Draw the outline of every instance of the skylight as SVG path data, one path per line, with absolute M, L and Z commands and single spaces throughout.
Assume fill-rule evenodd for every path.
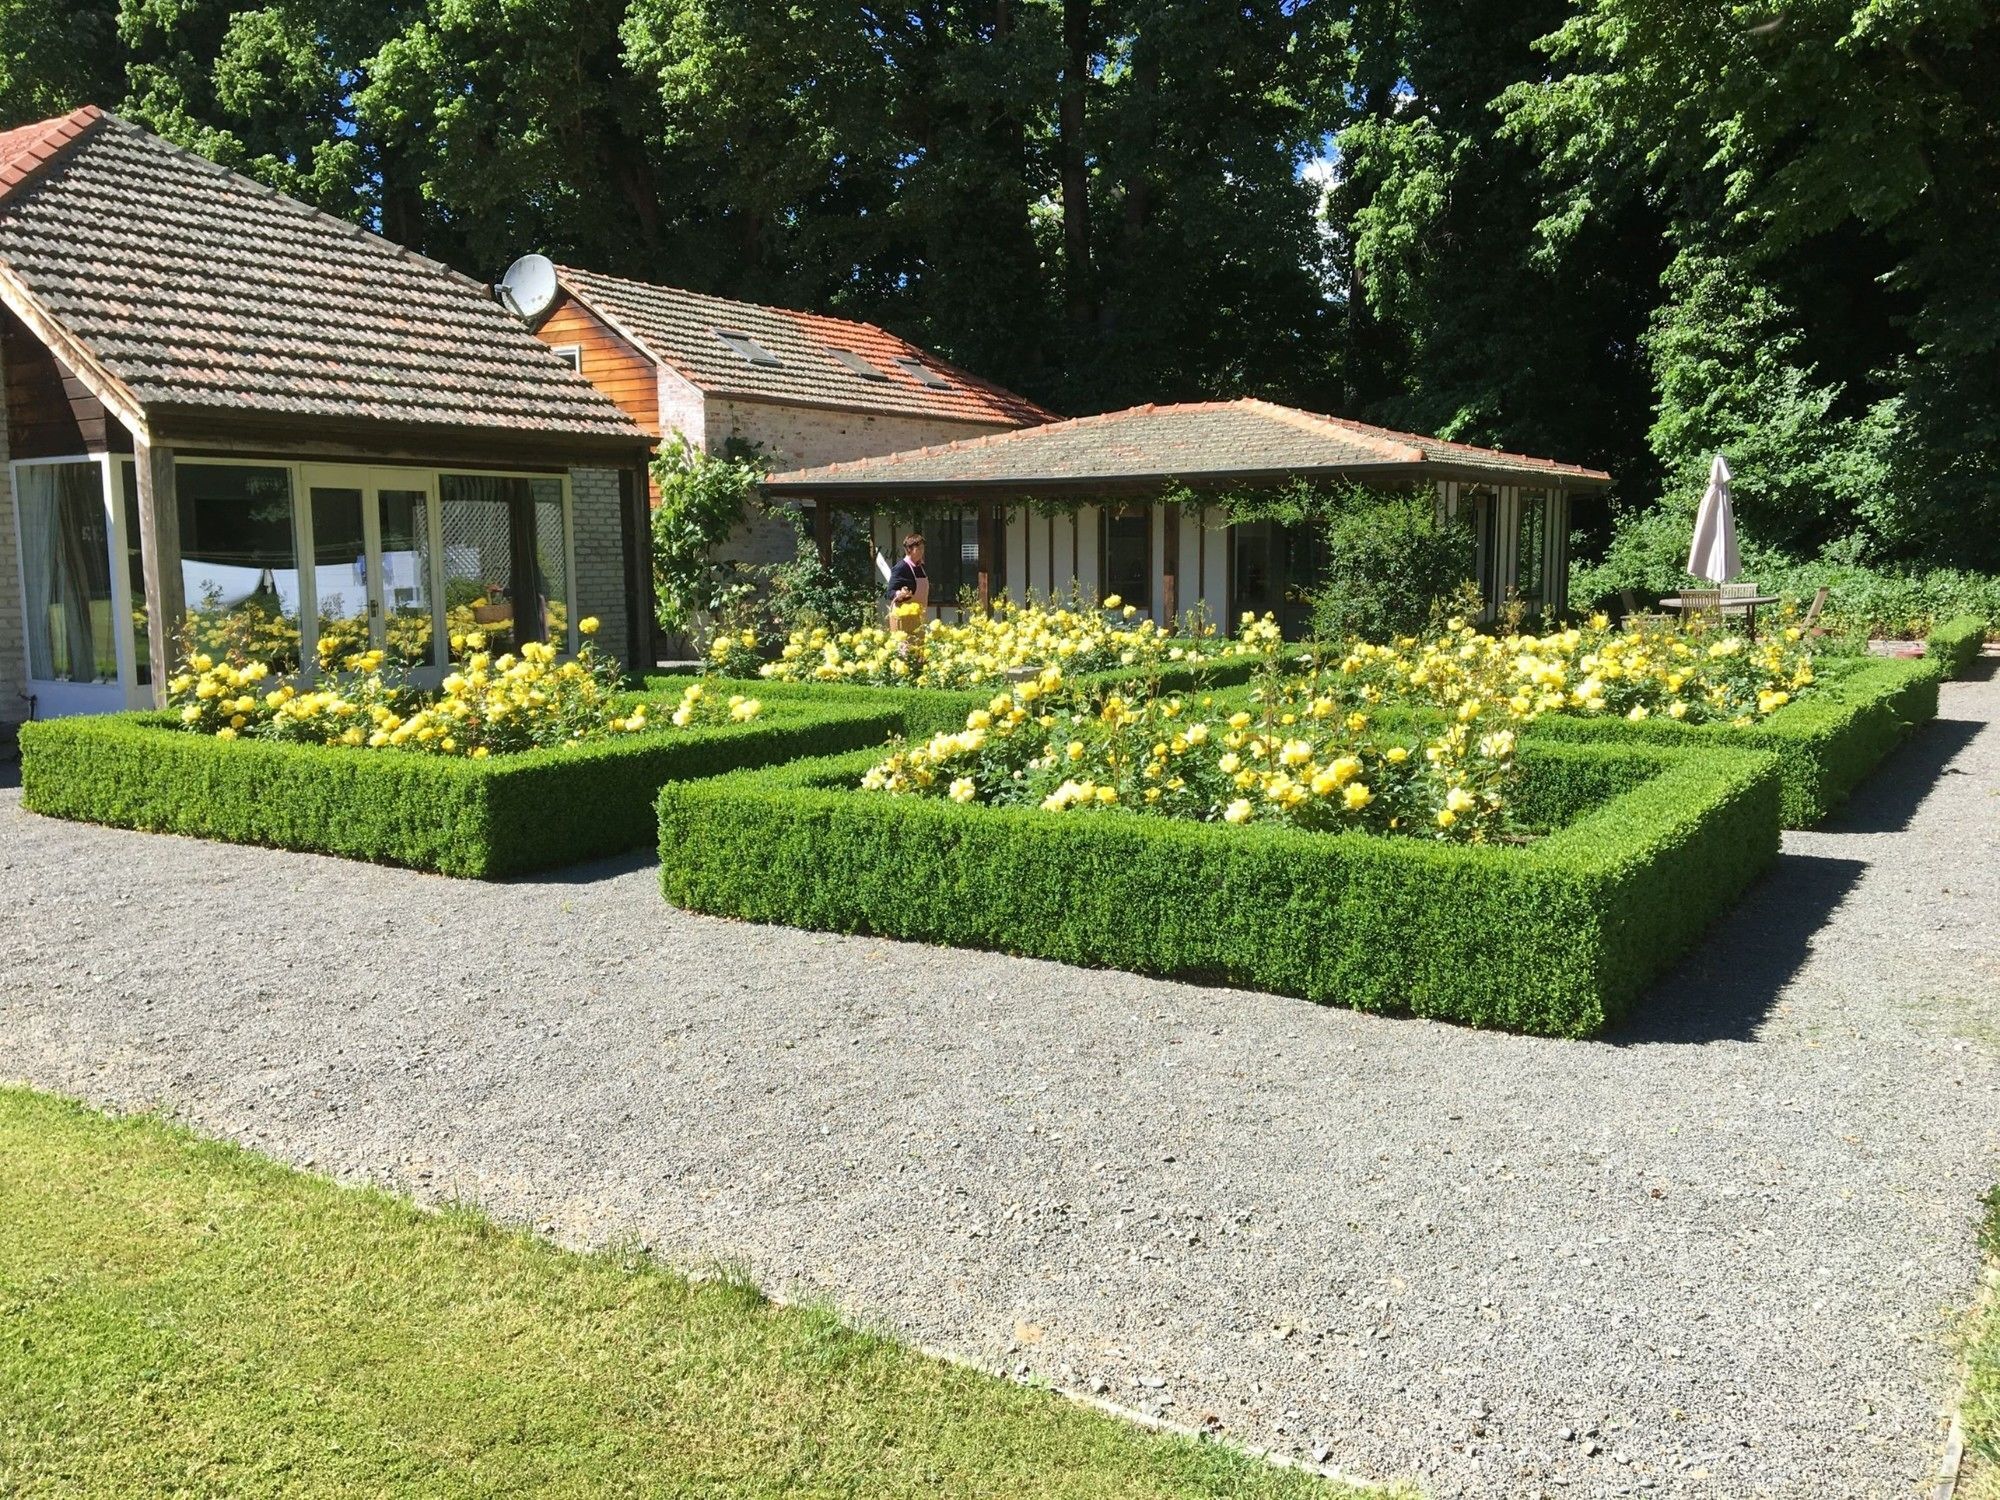
M 752 364 L 763 366 L 778 366 L 782 363 L 779 357 L 755 339 L 745 333 L 720 329 L 715 329 L 716 336 L 733 351 Z
M 925 385 L 933 388 L 944 389 L 952 389 L 952 383 L 938 372 L 925 365 L 922 361 L 912 357 L 898 357 L 896 363 L 903 371 Z
M 830 346 L 829 351 L 838 361 L 858 375 L 871 380 L 887 380 L 887 375 L 861 355 L 851 350 Z

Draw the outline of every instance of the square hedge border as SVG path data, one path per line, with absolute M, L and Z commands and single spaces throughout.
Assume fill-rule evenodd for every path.
M 1972 615 L 1961 615 L 1937 625 L 1925 642 L 1925 658 L 1941 661 L 1947 679 L 1960 679 L 1968 676 L 1981 655 L 1987 631 L 1987 621 Z
M 1529 845 L 1459 846 L 1357 833 L 1319 834 L 1263 825 L 1240 829 L 1108 813 L 1064 815 L 863 793 L 854 786 L 875 751 L 663 786 L 658 803 L 663 896 L 688 910 L 821 930 L 861 932 L 1165 975 L 1211 978 L 1322 1002 L 1547 1035 L 1594 1036 L 1625 1014 L 1639 994 L 1774 858 L 1779 845 L 1780 767 L 1768 753 L 1540 744 L 1523 748 L 1522 816 L 1563 826 Z
M 773 704 L 757 721 L 683 731 L 651 730 L 617 740 L 492 757 L 486 760 L 241 739 L 231 742 L 185 732 L 159 712 L 76 717 L 26 724 L 21 731 L 23 806 L 36 813 L 94 823 L 336 855 L 484 880 L 552 868 L 648 846 L 655 840 L 654 804 L 663 783 L 877 744 L 899 727 L 895 715 L 878 708 Z
M 1718 723 L 1691 725 L 1658 717 L 1634 722 L 1620 717 L 1578 717 L 1549 713 L 1522 727 L 1523 742 L 1629 743 L 1706 749 L 1763 751 L 1777 756 L 1783 779 L 1782 825 L 1787 828 L 1810 828 L 1832 814 L 1870 772 L 1919 724 L 1936 718 L 1942 664 L 1935 660 L 1866 658 L 1823 672 L 1812 691 L 1755 724 L 1741 727 Z

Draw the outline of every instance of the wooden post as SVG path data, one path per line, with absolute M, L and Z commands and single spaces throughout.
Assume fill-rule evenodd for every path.
M 821 568 L 831 571 L 833 562 L 833 518 L 829 500 L 822 497 L 814 501 L 814 534 Z
M 134 452 L 151 684 L 154 706 L 163 706 L 167 680 L 177 658 L 176 646 L 185 611 L 174 460 L 172 451 L 135 437 Z
M 1178 561 L 1180 538 L 1181 505 L 1169 502 L 1165 506 L 1163 522 L 1162 597 L 1163 624 L 1170 632 L 1179 613 L 1178 582 Z
M 994 559 L 992 506 L 990 501 L 980 500 L 977 506 L 976 534 L 978 593 L 979 604 L 982 611 L 990 610 L 992 594 L 992 564 Z

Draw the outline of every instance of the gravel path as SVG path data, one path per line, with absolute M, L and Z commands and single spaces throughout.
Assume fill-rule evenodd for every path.
M 636 1237 L 678 1263 L 741 1265 L 787 1296 L 828 1296 L 851 1315 L 926 1343 L 1377 1477 L 1416 1475 L 1436 1495 L 1892 1496 L 1913 1494 L 1933 1461 L 1954 1379 L 1948 1331 L 1975 1282 L 1975 1205 L 2000 1163 L 2000 681 L 1947 687 L 1943 719 L 1900 752 L 1838 824 L 1787 839 L 1782 865 L 1651 999 L 1645 1022 L 1608 1044 L 1521 1039 L 1040 962 L 732 924 L 668 910 L 641 860 L 496 888 L 312 857 L 62 825 L 0 799 L 0 1074 L 111 1105 L 156 1107 L 294 1162 L 436 1198 L 463 1197 L 577 1243 Z

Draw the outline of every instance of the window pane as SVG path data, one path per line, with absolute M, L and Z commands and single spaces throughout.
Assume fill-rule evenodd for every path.
M 1123 603 L 1133 605 L 1143 611 L 1150 609 L 1152 600 L 1151 512 L 1149 508 L 1132 508 L 1117 511 L 1105 510 L 1102 514 L 1103 595 L 1118 595 Z
M 385 648 L 389 660 L 405 666 L 429 665 L 433 660 L 433 617 L 429 499 L 425 491 L 392 489 L 379 492 L 382 599 L 385 619 Z
M 289 471 L 279 468 L 186 463 L 176 465 L 183 580 L 187 608 L 188 649 L 238 655 L 285 672 L 297 670 L 300 648 L 300 595 Z
M 99 464 L 93 462 L 25 465 L 18 470 L 22 563 L 26 593 L 30 677 L 38 680 L 80 683 L 117 682 L 111 607 L 110 537 Z
M 440 507 L 448 630 L 456 637 L 475 630 L 485 633 L 489 649 L 496 652 L 512 650 L 520 640 L 536 638 L 529 626 L 532 609 L 516 610 L 524 593 L 531 602 L 534 592 L 516 587 L 517 529 L 533 525 L 528 480 L 484 475 L 444 475 L 440 477 Z
M 133 461 L 121 461 L 119 465 L 125 511 L 125 533 L 130 596 L 134 627 L 134 664 L 137 683 L 142 686 L 151 684 L 150 650 L 136 467 Z
M 534 497 L 534 523 L 537 597 L 540 610 L 540 624 L 536 636 L 555 643 L 560 649 L 568 649 L 568 584 L 565 555 L 561 480 L 537 479 L 530 481 Z
M 367 569 L 363 523 L 363 492 L 360 488 L 315 486 L 310 490 L 318 632 L 317 659 L 323 667 L 335 667 L 346 657 L 371 646 L 367 594 Z

